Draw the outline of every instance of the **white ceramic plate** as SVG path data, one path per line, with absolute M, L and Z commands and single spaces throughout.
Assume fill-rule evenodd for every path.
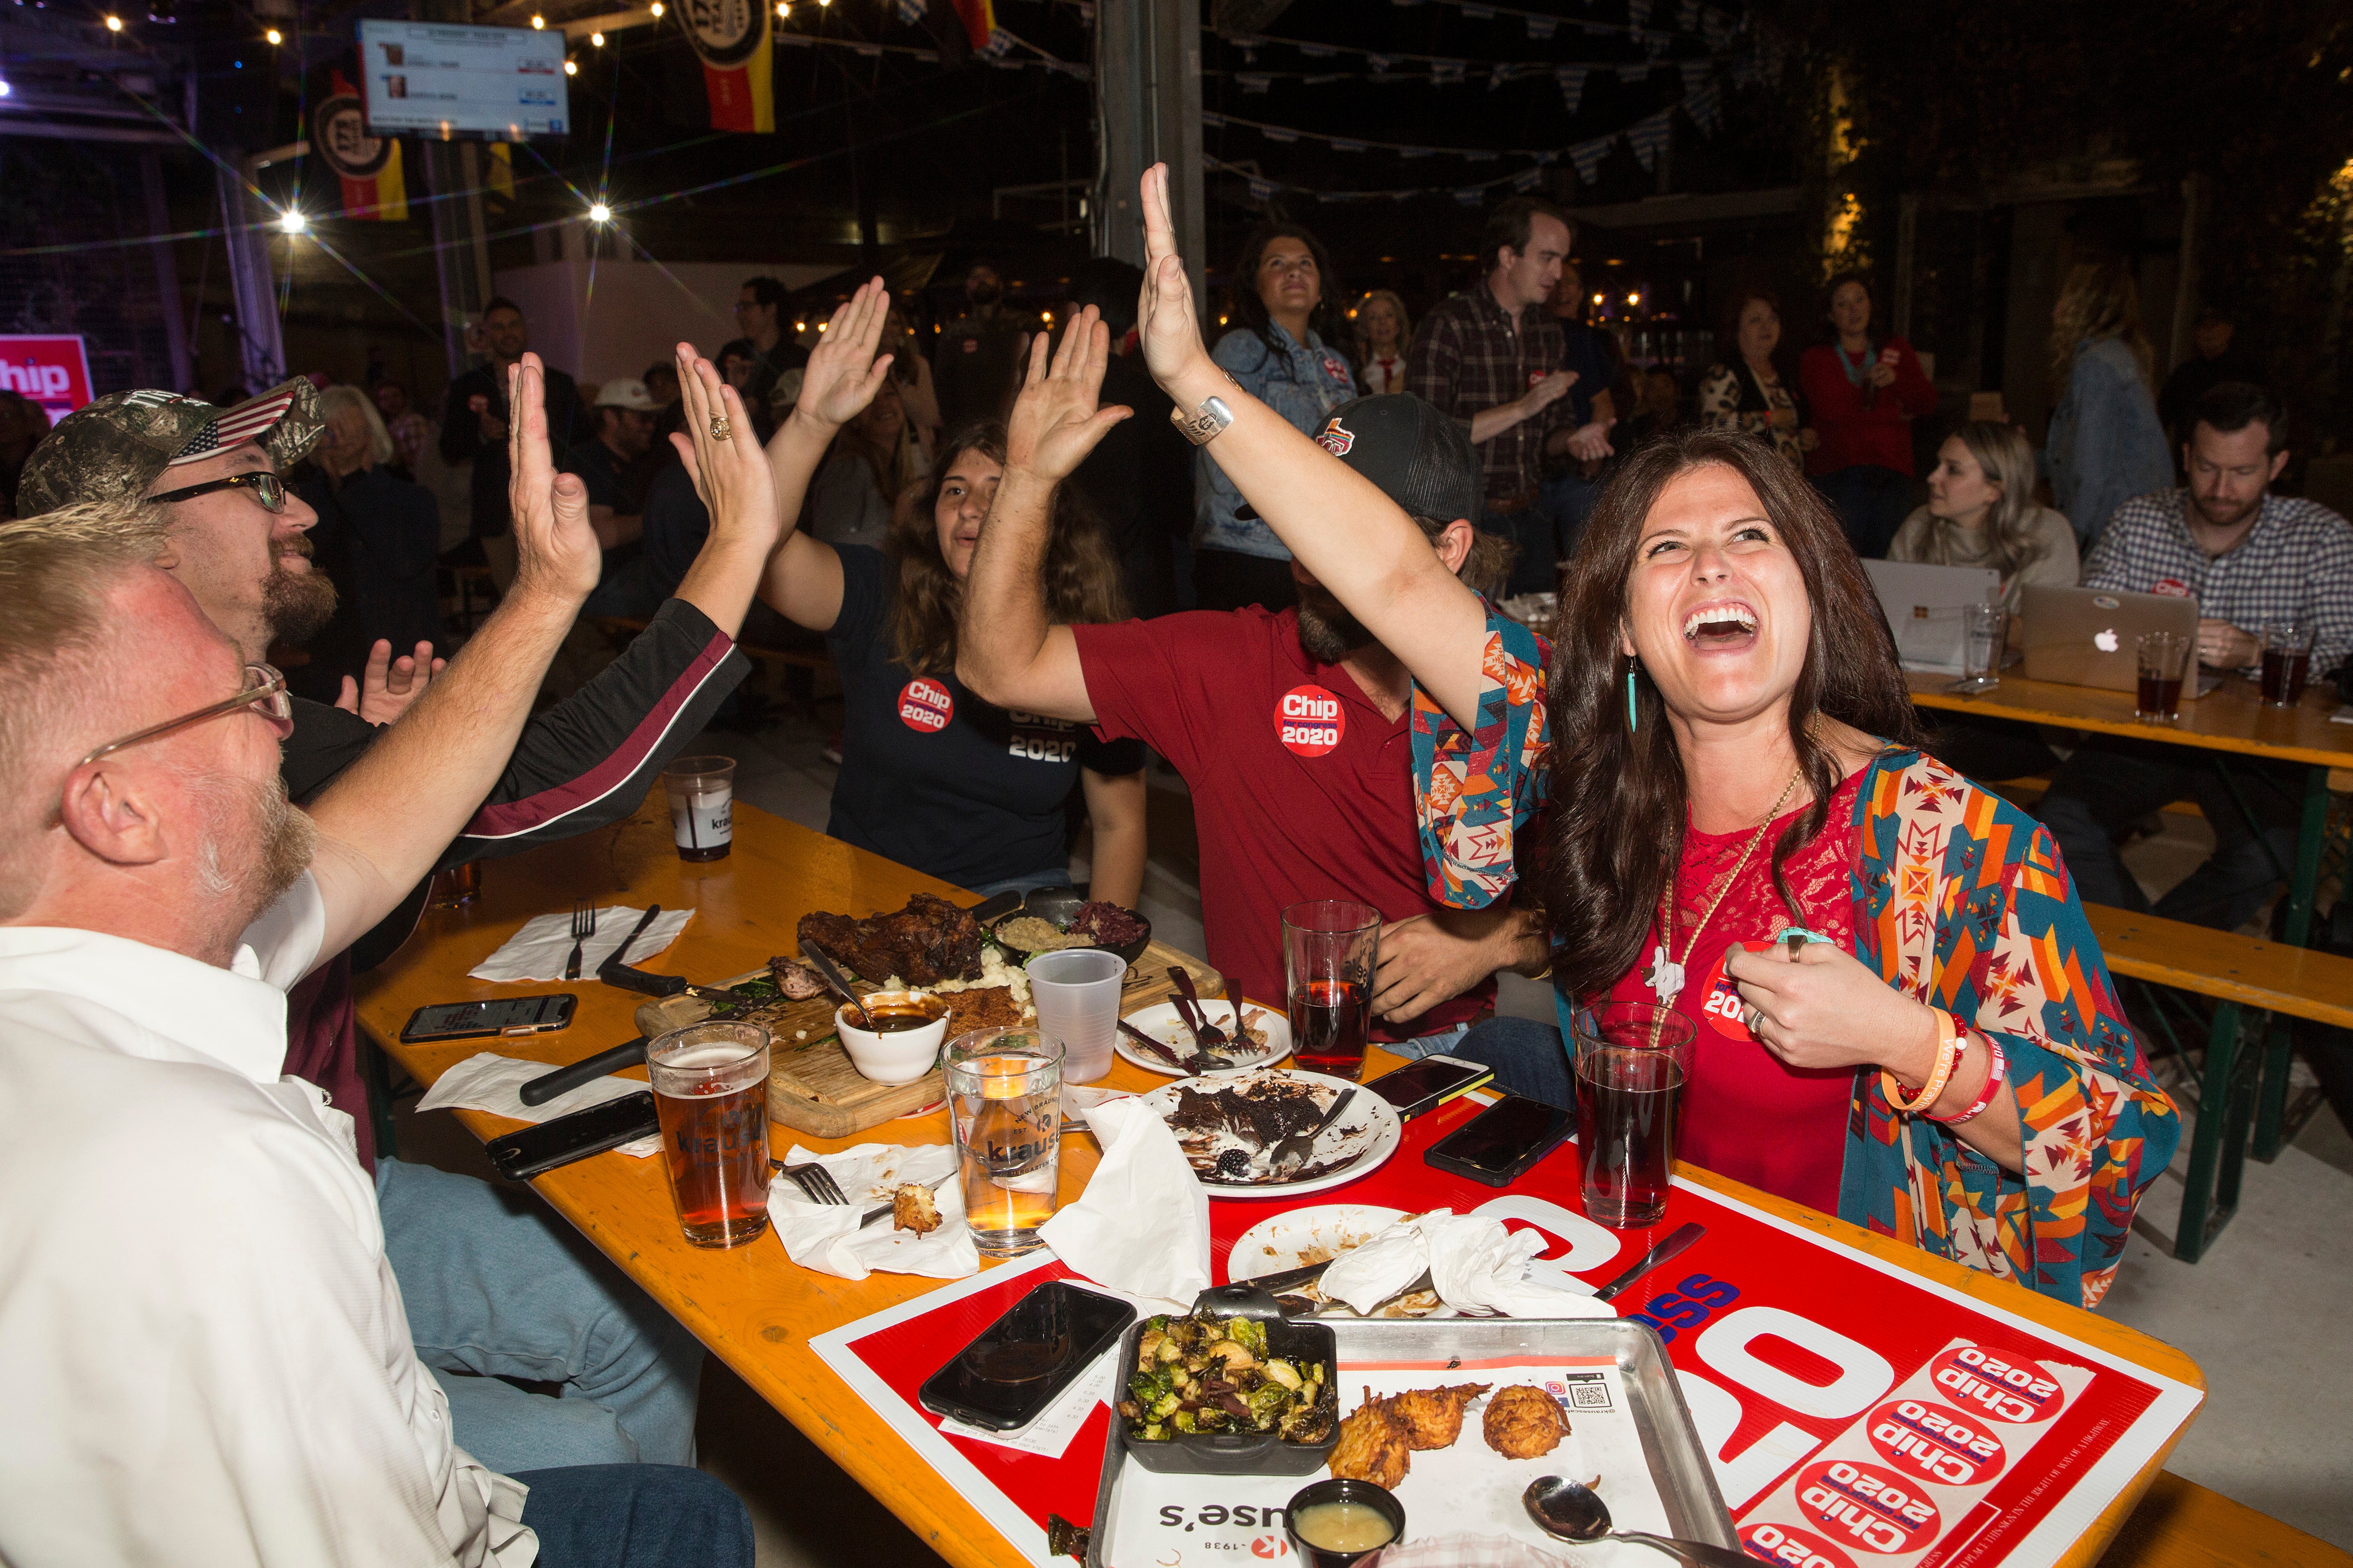
M 1262 1068 L 1248 1073 L 1227 1074 L 1166 1084 L 1142 1098 L 1165 1120 L 1174 1118 L 1180 1090 L 1200 1084 L 1205 1091 L 1241 1086 L 1257 1078 L 1282 1079 L 1312 1085 L 1334 1094 L 1348 1089 L 1358 1089 L 1347 1110 L 1319 1136 L 1311 1163 L 1347 1156 L 1346 1164 L 1303 1180 L 1248 1184 L 1202 1181 L 1200 1185 L 1214 1197 L 1235 1200 L 1294 1197 L 1343 1185 L 1375 1170 L 1395 1154 L 1402 1141 L 1402 1124 L 1394 1108 L 1381 1096 L 1336 1077 L 1292 1069 Z
M 1367 1205 L 1324 1205 L 1290 1210 L 1258 1223 L 1238 1238 L 1226 1261 L 1230 1280 L 1237 1283 L 1326 1260 L 1365 1242 L 1392 1223 L 1405 1217 L 1407 1211 Z M 1359 1315 L 1344 1303 L 1334 1302 L 1314 1315 L 1354 1318 Z M 1430 1311 L 1412 1314 L 1421 1318 L 1455 1316 L 1441 1301 Z
M 1173 1002 L 1163 1002 L 1128 1013 L 1123 1020 L 1147 1036 L 1170 1045 L 1180 1060 L 1188 1057 L 1193 1047 L 1191 1037 Z M 1287 1017 L 1280 1012 L 1244 1003 L 1244 1015 L 1257 1014 L 1267 1035 L 1267 1046 L 1228 1054 L 1235 1058 L 1235 1068 L 1219 1071 L 1243 1070 L 1270 1065 L 1290 1055 L 1291 1037 Z M 1149 1071 L 1168 1076 L 1192 1076 L 1192 1069 L 1145 1050 L 1122 1031 L 1115 1036 L 1115 1049 L 1121 1058 Z M 1201 1010 L 1210 1024 L 1232 1033 L 1233 1009 L 1227 1002 L 1205 998 Z

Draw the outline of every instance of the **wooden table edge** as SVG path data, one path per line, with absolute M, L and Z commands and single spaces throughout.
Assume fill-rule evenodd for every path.
M 1906 672 L 1908 693 L 1915 706 L 2018 721 L 2051 728 L 2077 730 L 2329 768 L 2353 767 L 2353 731 L 2348 731 L 2343 746 L 2325 747 L 2266 741 L 2252 736 L 2218 734 L 2180 724 L 2142 722 L 2126 708 L 2115 716 L 2033 704 L 2032 698 L 2044 684 L 2010 677 L 1992 693 L 1970 696 L 1944 690 L 1952 677 Z M 2085 694 L 2073 701 L 2084 705 L 2099 699 L 2128 703 L 2132 694 L 2092 688 L 2057 687 L 2057 690 Z M 2322 733 L 2331 732 L 2327 705 L 2313 697 L 2315 688 L 2303 700 L 2316 715 Z M 2221 691 L 2185 705 L 2184 720 L 2194 720 L 2196 701 L 2212 701 Z M 2270 710 L 2283 716 L 2295 710 Z

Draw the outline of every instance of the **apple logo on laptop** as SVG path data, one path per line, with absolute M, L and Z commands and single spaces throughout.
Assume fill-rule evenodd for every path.
M 2113 628 L 2102 630 L 2094 634 L 2094 640 L 2096 649 L 2105 653 L 2114 653 L 2119 651 L 2120 640 L 2116 632 Z

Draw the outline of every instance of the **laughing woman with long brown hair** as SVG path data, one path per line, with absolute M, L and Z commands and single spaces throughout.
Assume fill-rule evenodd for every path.
M 786 530 L 763 582 L 762 599 L 796 624 L 823 634 L 844 688 L 845 722 L 828 834 L 978 892 L 1028 890 L 1069 881 L 1065 801 L 1081 789 L 1093 831 L 1092 896 L 1133 908 L 1141 888 L 1145 852 L 1144 761 L 1140 745 L 1100 741 L 1076 724 L 995 708 L 965 689 L 955 676 L 957 621 L 965 576 L 1006 458 L 1006 427 L 986 421 L 949 433 L 920 499 L 898 508 L 881 549 L 827 543 L 793 526 L 805 489 L 836 432 L 865 410 L 887 379 L 892 356 L 877 353 L 889 301 L 877 281 L 839 310 L 805 371 L 799 400 L 768 447 Z M 1059 625 L 1123 619 L 1117 563 L 1101 532 L 1067 488 L 1054 497 L 1053 533 L 1045 565 L 1048 611 Z
M 1369 483 L 1224 380 L 1201 348 L 1156 170 L 1144 183 L 1150 266 L 1140 319 L 1147 364 L 1184 412 L 1215 396 L 1217 460 L 1301 563 L 1414 674 L 1418 808 L 1433 895 L 1460 907 L 1488 906 L 1513 885 L 1513 840 L 1551 800 L 1544 882 L 1560 1017 L 1611 996 L 1665 1002 L 1700 1026 L 1679 1152 L 1701 1164 L 2073 1302 L 2095 1303 L 2114 1275 L 2138 1193 L 2166 1164 L 2179 1124 L 2131 1036 L 2054 847 L 2038 824 L 1923 753 L 1903 678 L 1867 579 L 1827 506 L 1784 461 L 1752 438 L 1705 430 L 1666 436 L 1639 451 L 1602 495 L 1579 551 L 1555 650 L 1428 563 L 1418 529 Z M 1510 1088 L 1565 1088 L 1568 1070 L 1558 1032 L 1509 1038 L 1510 1020 L 1499 1048 L 1482 1051 L 1477 1029 L 1454 1049 L 1499 1061 Z

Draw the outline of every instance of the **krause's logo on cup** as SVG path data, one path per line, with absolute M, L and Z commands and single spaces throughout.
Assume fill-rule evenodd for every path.
M 1314 683 L 1293 688 L 1279 700 L 1275 716 L 1280 742 L 1297 755 L 1313 758 L 1326 755 L 1341 743 L 1346 720 L 1339 699 L 1328 689 Z
M 898 700 L 898 716 L 911 729 L 928 734 L 944 731 L 954 717 L 953 695 L 942 683 L 919 676 L 903 686 Z
M 1962 1408 L 1978 1411 L 2008 1423 L 2031 1423 L 2055 1415 L 2066 1402 L 2061 1384 L 2039 1363 L 2022 1357 L 1968 1344 L 1946 1354 L 1933 1366 L 1932 1381 Z
M 1968 1487 L 1999 1473 L 2006 1465 L 2004 1446 L 1978 1420 L 1940 1405 L 1907 1399 L 1888 1402 L 1873 1414 L 1868 1429 L 1869 1441 L 1881 1456 L 1903 1470 L 1947 1486 Z
M 1888 1553 L 1920 1550 L 1936 1539 L 1941 1526 L 1938 1510 L 1915 1482 L 1872 1465 L 1841 1459 L 1818 1463 L 1800 1472 L 1798 1480 L 1798 1501 L 1829 1536 L 1849 1541 L 1870 1552 Z

